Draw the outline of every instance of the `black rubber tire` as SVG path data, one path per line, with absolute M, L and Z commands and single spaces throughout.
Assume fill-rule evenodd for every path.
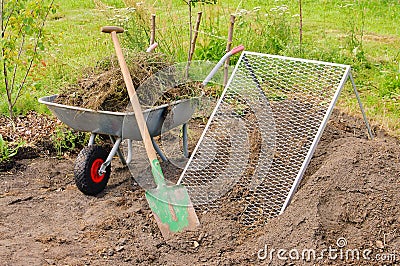
M 110 176 L 111 170 L 111 164 L 106 168 L 106 172 L 101 176 L 96 176 L 92 179 L 92 173 L 98 171 L 94 170 L 103 162 L 107 160 L 108 152 L 100 146 L 90 145 L 83 148 L 80 152 L 76 160 L 74 170 L 74 176 L 76 185 L 80 191 L 87 195 L 93 196 L 98 194 L 104 190 L 108 182 Z

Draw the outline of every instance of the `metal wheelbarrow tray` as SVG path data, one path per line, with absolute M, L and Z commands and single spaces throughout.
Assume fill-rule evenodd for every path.
M 117 154 L 124 165 L 130 164 L 132 157 L 132 140 L 138 141 L 142 140 L 140 132 L 133 112 L 121 112 L 99 111 L 79 107 L 60 104 L 54 102 L 58 95 L 53 95 L 40 98 L 39 102 L 45 104 L 58 119 L 76 131 L 87 132 L 92 132 L 88 145 L 82 149 L 76 161 L 74 172 L 75 180 L 78 187 L 82 192 L 88 195 L 95 195 L 101 192 L 106 186 L 110 175 L 111 169 L 110 165 L 113 157 Z M 144 110 L 143 112 L 149 131 L 153 145 L 163 161 L 167 161 L 167 159 L 153 138 L 176 127 L 182 125 L 183 141 L 183 148 L 184 156 L 188 158 L 187 137 L 187 127 L 186 123 L 191 119 L 196 107 L 196 99 L 185 99 Z M 102 148 L 94 145 L 96 134 L 108 135 L 114 145 L 109 153 Z M 126 160 L 119 147 L 123 139 L 126 139 L 128 143 L 128 154 Z M 173 119 L 164 124 L 167 115 Z
M 59 104 L 54 102 L 58 95 L 52 95 L 40 98 L 38 102 L 45 104 L 57 117 L 61 121 L 76 131 L 89 132 L 117 137 L 139 141 L 143 140 L 142 139 L 136 121 L 135 117 L 133 112 L 121 112 L 99 111 L 78 107 Z M 167 131 L 180 125 L 184 124 L 189 121 L 194 111 L 195 106 L 192 99 L 179 100 L 169 104 L 166 104 L 149 109 L 143 111 L 151 137 L 160 136 L 162 128 Z M 163 127 L 165 117 L 168 112 L 172 112 L 173 122 Z

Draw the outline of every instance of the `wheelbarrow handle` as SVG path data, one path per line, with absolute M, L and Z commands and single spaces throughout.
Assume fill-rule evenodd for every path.
M 123 33 L 124 31 L 124 29 L 120 27 L 114 26 L 105 26 L 101 28 L 101 31 L 104 33 L 112 33 L 110 32 Z
M 158 47 L 158 43 L 153 43 L 153 44 L 149 46 L 146 50 L 146 52 L 151 52 L 156 48 Z
M 240 45 L 234 48 L 230 51 L 231 55 L 233 55 L 240 52 L 244 50 L 246 48 L 242 45 Z
M 223 56 L 214 67 L 202 83 L 203 86 L 206 86 L 208 83 L 214 76 L 218 70 L 224 63 L 229 57 L 244 50 L 245 47 L 242 45 L 240 45 L 234 48 Z

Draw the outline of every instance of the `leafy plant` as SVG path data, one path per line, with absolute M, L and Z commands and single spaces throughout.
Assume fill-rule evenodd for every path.
M 1 33 L 0 40 L 0 48 L 1 52 L 0 63 L 0 77 L 3 81 L 4 87 L 0 92 L 6 94 L 8 107 L 8 111 L 10 118 L 14 118 L 14 107 L 21 95 L 22 91 L 27 85 L 34 86 L 33 78 L 30 75 L 31 71 L 37 63 L 40 63 L 40 52 L 45 49 L 46 39 L 43 30 L 45 22 L 51 12 L 55 13 L 56 9 L 53 3 L 54 0 L 49 1 L 43 0 L 10 0 L 8 1 L 1 1 L 0 7 L 1 19 L 0 29 Z
M 269 36 L 267 44 L 274 53 L 278 53 L 286 48 L 292 37 L 291 31 L 291 27 L 289 21 L 289 17 L 290 15 L 288 6 L 284 5 L 280 5 L 270 9 L 268 16 L 269 20 L 267 28 L 266 36 Z
M 24 145 L 24 142 L 20 142 L 15 145 L 17 146 L 12 147 L 12 145 L 11 145 L 3 139 L 2 135 L 0 133 L 0 162 L 6 161 L 17 154 L 19 148 Z
M 71 130 L 63 126 L 61 126 L 57 128 L 56 129 L 51 137 L 52 142 L 55 149 L 56 149 L 57 154 L 58 158 L 62 156 L 64 151 L 73 151 L 76 147 L 80 146 L 84 146 L 83 145 L 86 139 L 86 137 L 85 133 L 81 132 L 74 132 Z
M 139 2 L 134 1 L 124 0 L 124 4 L 128 7 L 123 8 L 119 8 L 107 6 L 109 16 L 108 20 L 112 22 L 113 25 L 119 25 L 125 29 L 125 33 L 121 36 L 124 42 L 124 45 L 134 50 L 139 51 L 145 51 L 149 45 L 150 27 L 150 12 L 145 5 Z
M 345 13 L 348 18 L 346 21 L 347 27 L 348 28 L 346 36 L 346 46 L 349 51 L 352 52 L 355 58 L 360 61 L 365 61 L 365 55 L 363 47 L 363 40 L 365 24 L 365 16 L 366 10 L 362 3 L 358 8 L 353 4 L 347 4 L 340 7 L 345 11 Z M 361 13 L 360 9 L 361 7 Z
M 213 38 L 206 43 L 200 43 L 199 47 L 195 52 L 196 57 L 198 60 L 202 60 L 219 61 L 219 60 L 225 53 L 225 48 L 226 42 L 227 41 L 219 39 Z

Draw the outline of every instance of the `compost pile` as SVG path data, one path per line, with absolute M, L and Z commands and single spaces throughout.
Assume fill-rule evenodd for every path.
M 85 75 L 75 84 L 65 87 L 56 99 L 56 103 L 72 106 L 82 107 L 95 110 L 118 111 L 124 111 L 129 103 L 129 98 L 118 62 L 116 56 L 110 56 L 98 62 L 94 68 L 87 70 Z M 160 53 L 150 53 L 141 52 L 133 54 L 126 54 L 125 58 L 132 78 L 133 84 L 137 89 L 147 79 L 162 69 L 168 68 L 171 64 L 167 59 L 166 56 Z
M 129 71 L 140 102 L 143 106 L 148 107 L 157 106 L 175 101 L 181 99 L 197 97 L 201 95 L 203 89 L 200 82 L 187 79 L 182 79 L 182 69 L 175 68 L 165 55 L 160 53 L 150 53 L 140 52 L 130 55 L 129 53 L 125 56 Z M 81 107 L 98 111 L 125 112 L 130 102 L 129 97 L 116 56 L 110 56 L 98 62 L 95 67 L 86 71 L 83 77 L 79 79 L 77 83 L 68 86 L 62 89 L 55 101 L 57 103 L 72 106 Z M 204 89 L 206 96 L 215 96 L 215 89 L 221 89 L 218 87 Z

